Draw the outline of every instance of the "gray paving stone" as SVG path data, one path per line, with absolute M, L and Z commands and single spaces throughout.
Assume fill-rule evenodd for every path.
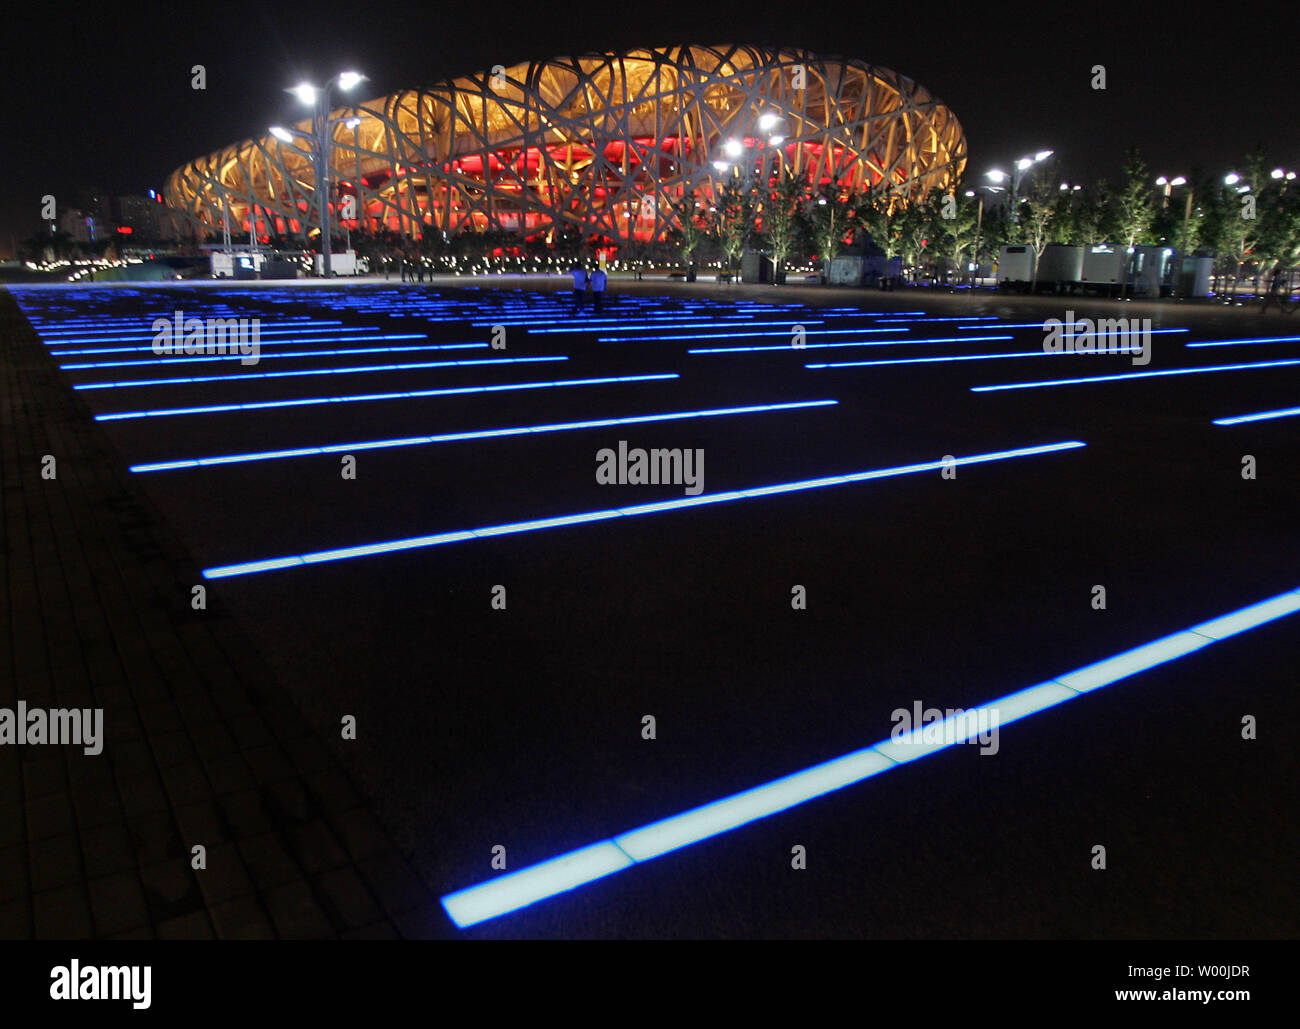
M 201 890 L 187 852 L 186 858 L 166 861 L 144 867 L 140 871 L 140 878 L 153 923 L 157 924 L 172 918 L 185 915 L 204 907 Z
M 350 927 L 359 927 L 375 922 L 383 917 L 383 912 L 353 867 L 343 866 L 321 874 L 314 879 L 317 890 L 328 902 L 343 925 Z
M 150 925 L 150 916 L 138 874 L 134 869 L 99 878 L 92 878 L 88 884 L 92 914 L 95 922 L 96 936 L 108 936 Z
M 27 847 L 19 845 L 0 848 L 0 902 L 5 902 L 29 895 L 30 891 L 27 868 Z
M 34 929 L 36 938 L 68 940 L 89 938 L 93 932 L 92 919 L 83 884 L 79 882 L 74 885 L 37 893 L 33 898 Z
M 119 779 L 119 794 L 123 808 L 128 818 L 132 818 L 167 811 L 169 806 L 166 794 L 156 773 L 151 771 L 142 775 Z
M 260 901 L 254 896 L 244 896 L 214 906 L 210 913 L 218 937 L 222 939 L 249 940 L 276 938 L 275 930 Z
M 46 892 L 79 881 L 82 875 L 81 851 L 78 839 L 75 835 L 67 835 L 31 842 L 28 846 L 30 876 L 33 892 Z
M 264 892 L 262 897 L 278 933 L 281 937 L 289 939 L 327 939 L 336 937 L 336 933 L 313 896 L 306 881 L 298 880 Z
M 176 807 L 175 816 L 186 845 L 190 847 L 196 844 L 201 844 L 210 849 L 228 841 L 229 835 L 224 820 L 215 803 L 209 799 L 199 802 Z
M 195 875 L 209 907 L 230 900 L 253 893 L 254 885 L 237 846 L 233 844 L 221 844 L 207 849 L 207 868 L 195 870 Z
M 108 822 L 82 831 L 80 835 L 83 859 L 88 878 L 96 878 L 136 867 L 136 855 L 130 834 L 119 816 Z
M 416 908 L 427 907 L 438 902 L 425 887 L 403 859 L 394 855 L 383 855 L 359 863 L 359 868 L 364 881 L 378 899 L 388 915 L 394 917 Z
M 275 834 L 268 833 L 261 836 L 240 840 L 238 846 L 249 873 L 260 887 L 278 886 L 301 876 L 301 871 Z
M 66 793 L 59 793 L 28 799 L 27 804 L 28 836 L 29 840 L 39 840 L 72 833 L 76 828 L 71 804 Z
M 206 910 L 200 910 L 159 923 L 156 927 L 157 938 L 162 939 L 185 940 L 214 939 L 215 935 L 211 921 Z

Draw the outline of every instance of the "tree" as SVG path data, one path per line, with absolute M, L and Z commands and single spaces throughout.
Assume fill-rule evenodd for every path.
M 824 265 L 824 281 L 829 281 L 830 266 L 853 227 L 860 202 L 856 196 L 841 197 L 838 187 L 829 183 L 823 185 L 807 202 L 807 216 L 810 223 L 813 245 L 817 255 Z
M 679 251 L 682 261 L 689 267 L 692 263 L 693 257 L 708 238 L 709 228 L 702 201 L 698 199 L 694 190 L 689 190 L 672 208 L 673 225 L 669 234 Z
M 937 240 L 936 249 L 944 254 L 952 263 L 955 269 L 962 269 L 965 264 L 965 255 L 968 248 L 973 250 L 980 225 L 978 197 L 966 197 L 958 182 L 952 192 L 941 197 L 938 203 L 939 218 L 935 222 Z
M 718 192 L 712 219 L 713 235 L 725 258 L 728 271 L 735 269 L 754 232 L 757 207 L 757 186 L 755 181 L 743 179 L 738 175 L 732 175 Z
M 1108 182 L 1102 178 L 1093 188 L 1084 191 L 1074 212 L 1074 231 L 1077 242 L 1082 245 L 1099 245 L 1110 241 L 1114 236 L 1112 229 L 1112 191 Z
M 931 241 L 940 231 L 936 223 L 936 211 L 932 203 L 925 199 L 914 199 L 901 209 L 894 226 L 900 253 L 906 267 L 914 269 L 920 265 L 923 254 L 928 248 Z
M 1035 258 L 1034 270 L 1031 283 L 1031 292 L 1036 289 L 1038 263 L 1051 239 L 1059 211 L 1060 191 L 1055 185 L 1056 177 L 1043 173 L 1037 179 L 1024 198 L 1019 219 L 1027 245 L 1032 248 Z
M 1124 168 L 1125 182 L 1114 196 L 1113 203 L 1119 239 L 1128 247 L 1150 242 L 1149 235 L 1155 212 L 1151 192 L 1151 182 L 1145 162 L 1137 148 L 1129 150 Z
M 782 171 L 774 187 L 770 191 L 763 206 L 762 217 L 763 231 L 773 259 L 773 283 L 779 282 L 785 264 L 801 238 L 803 227 L 803 181 L 787 166 Z

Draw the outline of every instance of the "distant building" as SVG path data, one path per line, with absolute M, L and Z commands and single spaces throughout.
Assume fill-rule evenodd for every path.
M 952 187 L 966 168 L 966 139 L 954 113 L 914 80 L 860 60 L 823 58 L 805 51 L 732 46 L 673 46 L 527 63 L 442 82 L 427 89 L 397 93 L 333 110 L 330 202 L 338 227 L 416 234 L 507 231 L 547 240 L 568 234 L 619 245 L 668 239 L 681 218 L 676 208 L 693 197 L 702 205 L 737 176 L 759 174 L 765 182 L 786 168 L 813 189 L 834 188 L 844 195 L 882 188 L 903 202 Z M 178 168 L 166 181 L 166 202 L 213 234 L 228 220 L 234 235 L 308 234 L 319 227 L 319 200 L 311 154 L 269 136 L 237 143 Z M 310 121 L 292 127 L 305 135 Z
M 94 221 L 97 233 L 102 237 L 111 227 L 113 216 L 109 195 L 101 188 L 92 186 L 79 189 L 74 198 L 75 205 Z
M 60 215 L 58 222 L 58 228 L 69 235 L 74 242 L 87 243 L 95 241 L 97 237 L 96 233 L 97 229 L 94 218 L 77 208 L 65 208 Z
M 162 201 L 160 192 L 151 189 L 148 196 L 124 196 L 114 199 L 114 210 L 117 234 L 125 245 L 150 245 L 161 242 L 177 240 L 189 234 L 183 217 L 176 211 L 166 206 Z

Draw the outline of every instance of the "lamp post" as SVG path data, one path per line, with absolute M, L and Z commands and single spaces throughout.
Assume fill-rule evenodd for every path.
M 1243 180 L 1237 172 L 1231 172 L 1224 177 L 1224 184 L 1231 187 L 1236 187 L 1237 194 L 1244 194 L 1250 192 L 1252 187 L 1249 183 L 1238 185 Z M 1234 267 L 1233 284 L 1233 300 L 1227 303 L 1231 304 L 1236 301 L 1238 293 L 1238 285 L 1244 254 L 1244 252 L 1239 255 Z M 1240 237 L 1242 250 L 1244 251 L 1245 233 L 1244 228 Z
M 987 177 L 1000 184 L 1010 179 L 1011 221 L 1018 224 L 1018 191 L 1023 175 L 1035 165 L 1044 161 L 1053 155 L 1054 151 L 1050 150 L 1038 151 L 1033 157 L 1026 156 L 1017 160 L 1013 167 L 1013 172 L 1009 174 L 998 169 L 994 169 L 986 173 Z
M 977 228 L 973 253 L 975 268 L 968 277 L 970 284 L 975 286 L 979 266 L 982 231 L 982 221 L 984 206 L 984 198 L 983 193 L 969 190 L 964 193 L 969 198 L 978 197 Z
M 305 82 L 289 90 L 298 100 L 314 108 L 311 134 L 275 127 L 270 130 L 273 136 L 284 143 L 291 143 L 294 136 L 305 136 L 313 141 L 312 155 L 316 188 L 319 200 L 323 277 L 331 277 L 331 235 L 329 209 L 329 174 L 334 126 L 342 122 L 353 128 L 360 122 L 358 118 L 329 118 L 331 91 L 335 86 L 346 93 L 367 78 L 363 75 L 350 71 L 342 73 L 319 88 Z
M 1175 278 L 1174 295 L 1178 297 L 1182 266 L 1186 262 L 1190 220 L 1192 209 L 1194 193 L 1194 188 L 1189 185 L 1186 200 L 1181 243 L 1179 251 L 1180 259 L 1180 275 Z M 1183 176 L 1178 176 L 1172 179 L 1162 176 L 1156 179 L 1156 184 L 1162 187 L 1165 199 L 1165 204 L 1167 207 L 1173 187 L 1188 185 L 1188 180 Z
M 756 144 L 759 149 L 758 165 L 754 169 L 754 181 L 765 204 L 767 193 L 768 174 L 767 170 L 770 151 L 784 144 L 786 138 L 779 129 L 784 117 L 769 111 L 759 115 L 753 127 L 758 132 L 753 137 L 756 143 L 746 143 L 747 136 L 729 138 L 721 145 L 721 152 L 712 162 L 713 169 L 721 176 L 728 176 L 738 184 L 741 180 L 741 167 L 742 161 L 748 174 L 751 156 L 745 152 L 754 149 Z M 715 179 L 714 199 L 716 204 L 718 197 Z

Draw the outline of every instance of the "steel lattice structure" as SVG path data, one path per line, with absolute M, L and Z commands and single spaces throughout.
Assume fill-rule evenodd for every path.
M 661 239 L 673 223 L 673 206 L 686 194 L 713 197 L 725 174 L 713 165 L 728 142 L 748 170 L 769 176 L 785 165 L 814 185 L 833 183 L 844 193 L 884 185 L 901 201 L 954 186 L 965 168 L 967 143 L 953 112 L 908 77 L 855 60 L 830 60 L 797 50 L 688 46 L 518 64 L 334 110 L 330 177 L 339 190 L 331 200 L 333 216 L 356 214 L 339 224 L 420 236 L 426 231 L 503 230 L 530 236 L 566 229 L 617 241 Z M 174 171 L 165 185 L 165 201 L 211 232 L 221 226 L 228 208 L 231 230 L 249 232 L 250 213 L 257 218 L 258 233 L 304 233 L 317 224 L 312 156 L 268 136 L 225 148 Z M 759 132 L 759 123 L 778 126 L 779 135 Z

